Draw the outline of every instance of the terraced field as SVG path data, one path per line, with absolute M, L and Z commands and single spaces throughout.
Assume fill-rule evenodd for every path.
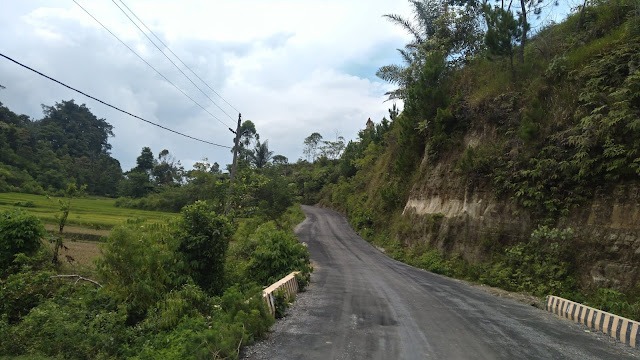
M 97 234 L 106 234 L 102 230 L 108 230 L 124 222 L 131 221 L 142 224 L 165 223 L 179 214 L 173 213 L 122 208 L 115 207 L 115 199 L 94 197 L 73 198 L 71 205 L 71 210 L 67 222 L 69 232 L 83 232 Z M 56 215 L 60 213 L 58 200 L 63 198 L 48 197 L 41 195 L 37 195 L 17 193 L 0 193 L 0 210 L 20 208 L 39 217 L 47 225 L 48 230 L 54 230 L 57 223 Z

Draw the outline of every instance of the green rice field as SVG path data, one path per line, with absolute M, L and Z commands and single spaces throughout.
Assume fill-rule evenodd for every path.
M 92 197 L 73 198 L 67 223 L 68 227 L 98 230 L 109 230 L 113 227 L 128 221 L 143 224 L 166 223 L 180 214 L 175 213 L 122 208 L 115 207 L 115 199 Z M 0 211 L 20 208 L 39 217 L 47 226 L 50 231 L 57 222 L 56 215 L 60 214 L 59 198 L 38 195 L 18 193 L 0 193 Z

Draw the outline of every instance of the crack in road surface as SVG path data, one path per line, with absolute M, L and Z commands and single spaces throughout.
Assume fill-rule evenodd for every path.
M 332 210 L 306 206 L 302 207 L 308 218 L 295 229 L 300 241 L 307 243 L 313 261 L 316 265 L 309 290 L 299 295 L 288 316 L 274 324 L 268 339 L 245 349 L 241 357 L 247 359 L 635 359 L 640 358 L 640 352 L 601 334 L 588 332 L 586 327 L 556 317 L 550 313 L 508 299 L 498 298 L 463 283 L 412 267 L 387 257 L 357 235 L 343 216 Z

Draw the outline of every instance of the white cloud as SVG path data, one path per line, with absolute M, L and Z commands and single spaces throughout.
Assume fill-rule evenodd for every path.
M 294 161 L 302 155 L 302 140 L 316 130 L 331 139 L 335 129 L 348 139 L 353 139 L 369 117 L 378 122 L 386 113 L 389 103 L 383 103 L 383 93 L 391 88 L 373 76 L 377 67 L 396 60 L 395 50 L 406 42 L 407 36 L 380 16 L 386 13 L 409 14 L 408 2 L 404 0 L 300 1 L 143 1 L 130 0 L 125 3 L 189 65 L 243 114 L 243 118 L 254 121 L 262 139 L 269 139 L 270 148 Z M 16 36 L 3 35 L 1 52 L 60 80 L 151 121 L 210 141 L 231 145 L 232 134 L 145 65 L 73 3 L 68 1 L 46 1 L 20 2 L 0 0 L 4 2 L 0 16 L 0 32 Z M 40 104 L 51 105 L 58 101 L 74 98 L 79 103 L 86 103 L 97 116 L 105 119 L 114 126 L 113 153 L 125 170 L 135 165 L 135 160 L 143 146 L 150 146 L 155 154 L 167 147 L 187 167 L 205 156 L 223 165 L 232 162 L 229 150 L 195 142 L 158 129 L 108 108 L 1 59 L 0 64 L 0 81 L 7 89 L 0 91 L 0 101 L 16 112 L 41 119 Z M 183 77 L 138 31 L 111 1 L 77 1 L 168 78 L 227 124 L 234 125 L 237 113 L 214 95 L 210 95 L 232 118 L 223 114 Z

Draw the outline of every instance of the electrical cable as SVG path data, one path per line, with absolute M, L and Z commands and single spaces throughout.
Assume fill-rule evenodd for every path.
M 129 11 L 159 42 L 174 56 L 179 60 L 181 64 L 185 67 L 195 76 L 203 83 L 213 92 L 228 105 L 232 108 L 239 113 L 241 112 L 226 100 L 210 86 L 199 76 L 188 66 L 183 62 L 181 58 L 177 55 L 149 28 L 130 8 L 121 0 L 120 1 L 124 7 L 125 6 Z
M 229 125 L 221 120 L 210 112 L 181 89 L 160 72 L 148 62 L 143 58 L 129 46 L 125 43 L 103 24 L 83 7 L 75 0 L 72 1 L 77 5 L 106 30 L 122 44 L 126 47 L 140 59 L 148 66 L 164 79 L 178 90 L 185 96 L 219 122 L 229 128 Z
M 231 149 L 232 147 L 219 144 L 197 138 L 177 131 L 166 127 L 145 119 L 139 116 L 133 114 L 108 103 L 70 86 L 64 83 L 42 73 L 34 69 L 15 60 L 10 57 L 0 53 L 0 55 L 8 60 L 29 70 L 35 73 L 61 85 L 69 89 L 81 94 L 102 104 L 145 122 L 160 128 L 193 140 L 220 147 Z
M 219 109 L 233 121 L 235 119 L 226 112 L 197 85 L 192 81 L 190 77 L 185 74 L 177 65 L 174 61 L 165 54 L 162 50 L 138 25 L 114 0 L 112 1 L 120 10 L 132 23 L 162 54 L 168 59 L 179 72 L 186 77 L 189 81 Z

